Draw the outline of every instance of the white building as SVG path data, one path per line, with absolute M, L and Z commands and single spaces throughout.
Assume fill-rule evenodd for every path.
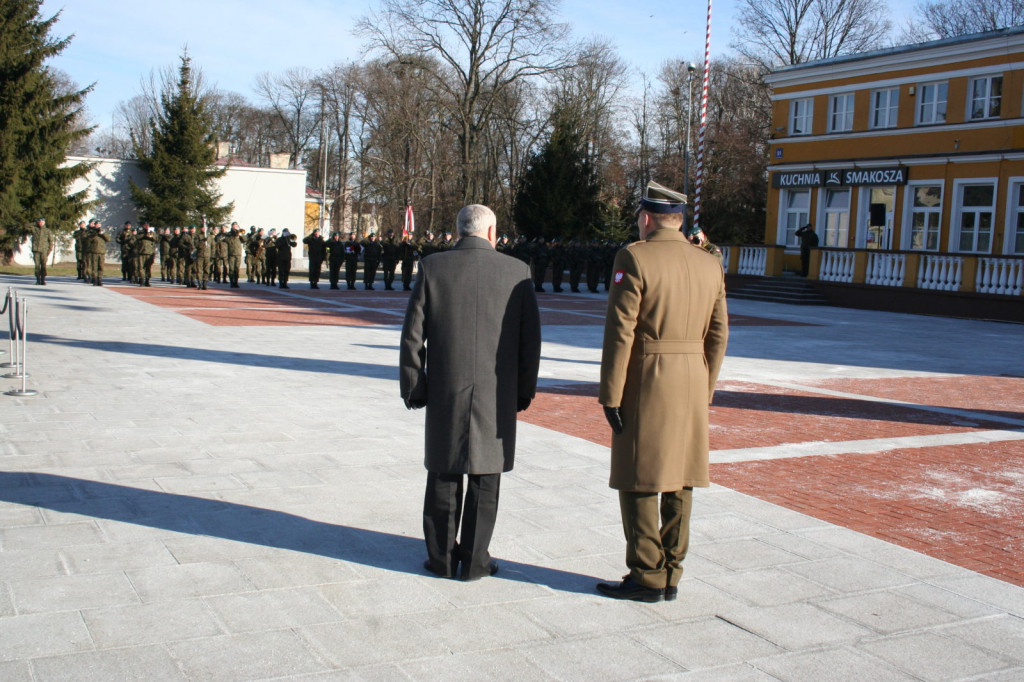
M 217 191 L 221 193 L 221 204 L 235 202 L 227 223 L 234 221 L 247 230 L 252 225 L 267 229 L 276 228 L 279 233 L 286 228 L 294 234 L 302 236 L 305 212 L 306 171 L 300 170 L 229 165 L 225 174 L 215 181 Z M 139 225 L 138 211 L 131 198 L 129 179 L 144 187 L 147 182 L 146 175 L 137 161 L 94 157 L 69 156 L 65 164 L 72 165 L 83 162 L 93 164 L 92 170 L 72 185 L 71 192 L 87 191 L 87 199 L 98 201 L 96 207 L 80 219 L 98 218 L 113 237 L 107 256 L 117 260 L 117 247 L 113 238 L 127 220 Z M 73 261 L 73 246 L 68 239 L 59 251 L 51 257 L 54 262 Z M 32 264 L 32 255 L 27 241 L 15 255 L 15 263 Z

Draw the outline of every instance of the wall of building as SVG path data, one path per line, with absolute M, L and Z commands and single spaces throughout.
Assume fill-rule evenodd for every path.
M 276 228 L 280 233 L 285 227 L 295 234 L 303 234 L 306 172 L 301 170 L 243 167 L 228 167 L 226 173 L 216 181 L 217 190 L 222 194 L 221 203 L 235 202 L 229 221 L 236 221 L 246 229 L 251 225 L 267 229 Z M 146 175 L 137 162 L 117 159 L 72 156 L 67 159 L 68 165 L 83 162 L 94 164 L 87 176 L 76 181 L 71 188 L 71 193 L 86 190 L 88 199 L 97 201 L 96 207 L 81 219 L 97 217 L 113 236 L 128 221 L 139 224 L 138 211 L 131 199 L 129 179 L 142 186 L 147 182 Z M 32 256 L 26 243 L 15 255 L 15 263 L 32 264 Z M 55 262 L 73 260 L 73 248 L 68 243 L 54 258 Z M 116 243 L 109 247 L 108 257 L 117 259 Z M 294 266 L 299 266 L 298 257 Z

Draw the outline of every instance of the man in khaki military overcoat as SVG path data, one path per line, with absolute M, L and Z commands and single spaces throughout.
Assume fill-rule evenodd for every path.
M 599 583 L 598 591 L 610 597 L 649 602 L 675 599 L 688 544 L 689 522 L 693 486 L 708 486 L 708 407 L 726 349 L 728 330 L 723 270 L 717 258 L 689 242 L 680 230 L 685 197 L 652 182 L 642 198 L 637 220 L 641 240 L 617 252 L 614 262 L 604 337 L 599 398 L 613 431 L 610 486 L 618 491 L 627 546 L 626 561 L 630 573 L 619 583 Z

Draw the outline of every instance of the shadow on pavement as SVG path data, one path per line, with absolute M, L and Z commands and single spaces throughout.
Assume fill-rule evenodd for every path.
M 0 472 L 0 501 L 188 534 L 206 536 L 311 554 L 398 572 L 426 575 L 422 566 L 426 551 L 422 540 L 395 534 L 322 522 L 288 513 L 217 500 L 136 488 L 51 474 L 27 472 Z M 560 591 L 584 593 L 593 592 L 595 578 L 550 568 L 501 560 L 497 557 L 501 566 L 498 578 L 542 585 Z
M 30 334 L 30 340 L 37 342 L 112 352 L 195 361 L 232 364 L 255 367 L 389 379 L 397 379 L 397 356 L 395 365 L 382 365 L 348 361 L 306 358 L 283 355 L 271 355 L 149 343 L 73 339 L 44 334 Z

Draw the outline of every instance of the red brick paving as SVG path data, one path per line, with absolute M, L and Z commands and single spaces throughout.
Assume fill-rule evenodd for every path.
M 1024 441 L 904 449 L 872 454 L 818 456 L 712 465 L 712 479 L 717 483 L 804 513 L 1024 587 Z M 1024 379 L 1016 377 L 957 376 L 886 379 L 831 379 L 808 382 L 809 390 L 801 391 L 743 382 L 721 382 L 711 410 L 711 449 L 738 449 L 805 442 L 838 441 L 950 433 L 1006 428 L 1004 424 L 861 400 L 814 394 L 813 386 L 860 395 L 1023 418 Z M 400 324 L 407 297 L 405 293 L 292 289 L 293 296 L 280 296 L 276 291 L 246 288 L 242 290 L 116 287 L 117 291 L 215 326 Z M 521 415 L 523 421 L 609 446 L 610 433 L 597 400 L 597 384 L 541 388 L 531 409 Z M 552 294 L 539 296 L 544 325 L 598 325 L 605 309 L 604 299 Z M 777 319 L 730 315 L 732 327 L 801 324 Z
M 918 403 L 924 402 L 936 406 L 962 408 L 1000 414 L 1024 420 L 1024 378 L 1000 376 L 969 377 L 953 376 L 949 377 L 903 377 L 896 381 L 885 379 L 834 379 L 815 381 L 807 384 L 843 392 Z
M 712 479 L 717 483 L 751 495 L 1011 583 L 1024 586 L 1024 458 L 1024 441 L 1003 442 L 896 450 L 874 454 L 823 456 L 711 465 Z

